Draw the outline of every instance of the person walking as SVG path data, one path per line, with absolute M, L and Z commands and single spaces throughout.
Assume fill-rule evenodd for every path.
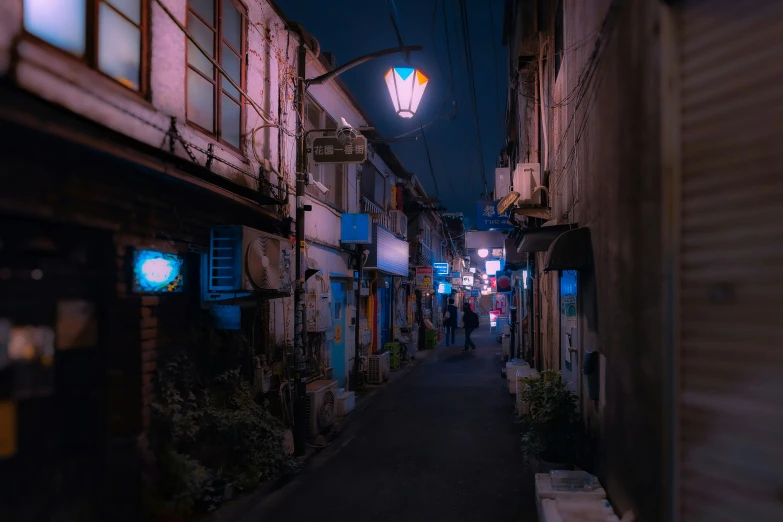
M 458 323 L 457 320 L 458 310 L 454 303 L 454 298 L 449 298 L 447 307 L 443 315 L 445 331 L 446 331 L 446 345 L 449 346 L 455 343 L 455 335 Z
M 472 332 L 479 327 L 479 316 L 473 311 L 468 303 L 463 304 L 463 323 L 465 330 L 465 347 L 462 351 L 475 350 L 476 347 L 470 337 Z

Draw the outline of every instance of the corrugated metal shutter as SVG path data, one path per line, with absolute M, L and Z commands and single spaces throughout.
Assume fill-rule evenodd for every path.
M 675 10 L 681 85 L 681 232 L 679 304 L 679 354 L 677 511 L 681 522 L 704 521 L 783 521 L 783 160 L 783 2 L 778 0 L 684 0 Z

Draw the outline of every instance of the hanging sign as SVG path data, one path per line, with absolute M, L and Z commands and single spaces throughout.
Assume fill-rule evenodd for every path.
M 446 275 L 446 277 L 449 273 L 449 267 L 448 263 L 434 263 L 434 269 L 436 274 L 439 275 Z
M 433 266 L 420 266 L 416 268 L 416 274 L 415 279 L 416 289 L 421 290 L 433 290 Z
M 462 285 L 465 286 L 472 286 L 474 282 L 474 277 L 472 273 L 463 273 L 462 276 Z

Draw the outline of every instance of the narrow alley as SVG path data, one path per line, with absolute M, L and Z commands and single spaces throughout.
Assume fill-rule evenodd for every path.
M 282 493 L 245 517 L 241 521 L 278 520 L 319 520 L 323 522 L 352 520 L 395 521 L 473 521 L 478 520 L 515 521 L 536 519 L 531 473 L 525 470 L 520 450 L 519 430 L 514 424 L 512 399 L 508 393 L 505 379 L 500 378 L 500 347 L 484 325 L 481 333 L 473 336 L 478 346 L 474 352 L 463 353 L 461 345 L 464 336 L 460 333 L 452 347 L 440 347 L 403 379 L 383 391 L 340 437 L 317 457 L 307 471 Z

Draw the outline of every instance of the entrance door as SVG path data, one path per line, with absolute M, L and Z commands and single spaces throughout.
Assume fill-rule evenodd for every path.
M 563 378 L 567 383 L 568 389 L 579 394 L 579 361 L 577 315 L 577 271 L 562 271 L 560 278 L 560 334 L 561 356 L 561 370 Z
M 333 370 L 333 378 L 339 382 L 340 386 L 344 385 L 347 374 L 346 367 L 345 339 L 346 331 L 345 308 L 345 283 L 339 282 L 331 282 L 331 303 L 332 325 L 334 332 L 334 337 L 332 341 L 331 356 L 331 363 Z
M 390 333 L 389 329 L 390 321 L 390 289 L 385 287 L 386 278 L 379 279 L 378 297 L 379 327 L 379 337 L 380 343 L 378 347 L 378 351 L 382 351 L 384 346 L 390 339 Z

